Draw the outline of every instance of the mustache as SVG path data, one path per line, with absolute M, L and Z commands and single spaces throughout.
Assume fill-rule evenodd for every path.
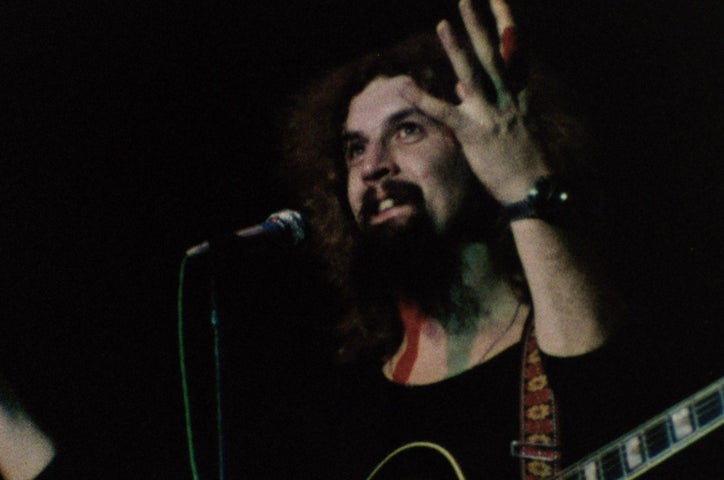
M 394 200 L 395 204 L 408 204 L 424 206 L 424 196 L 421 188 L 417 185 L 409 182 L 397 180 L 389 180 L 379 186 L 384 198 Z M 360 216 L 363 224 L 368 224 L 372 217 L 377 214 L 380 201 L 376 189 L 370 187 L 363 195 L 360 212 Z

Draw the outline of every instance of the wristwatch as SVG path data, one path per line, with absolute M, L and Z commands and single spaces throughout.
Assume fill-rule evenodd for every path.
M 570 213 L 571 196 L 568 189 L 564 188 L 560 179 L 554 176 L 542 176 L 537 179 L 526 195 L 525 199 L 504 206 L 510 222 L 531 218 L 538 218 L 554 224 L 560 224 Z

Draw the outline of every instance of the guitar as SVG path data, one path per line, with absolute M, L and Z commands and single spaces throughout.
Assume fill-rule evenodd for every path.
M 724 376 L 710 385 L 673 406 L 650 420 L 579 461 L 571 465 L 550 480 L 628 480 L 638 477 L 666 460 L 724 424 Z M 414 442 L 402 446 L 388 455 L 369 475 L 367 480 L 379 478 L 389 463 L 394 459 L 414 451 L 427 450 L 444 459 L 449 466 L 452 477 L 461 480 L 465 479 L 463 472 L 453 455 L 442 446 L 429 442 Z

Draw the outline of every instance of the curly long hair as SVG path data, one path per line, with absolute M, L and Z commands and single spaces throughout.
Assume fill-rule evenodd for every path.
M 396 309 L 396 299 L 359 278 L 359 273 L 353 267 L 359 240 L 358 230 L 346 198 L 346 170 L 343 154 L 342 132 L 351 99 L 376 77 L 410 76 L 423 89 L 435 96 L 452 103 L 458 102 L 454 90 L 457 78 L 439 41 L 434 34 L 420 34 L 407 39 L 383 51 L 369 54 L 329 73 L 299 96 L 289 118 L 284 147 L 284 173 L 308 220 L 312 249 L 323 259 L 332 286 L 338 290 L 346 313 L 337 327 L 343 341 L 339 351 L 341 359 L 351 359 L 364 352 L 383 359 L 395 352 L 403 336 Z M 527 86 L 529 127 L 544 149 L 551 166 L 560 174 L 571 176 L 580 158 L 586 158 L 591 142 L 580 116 L 571 103 L 564 101 L 567 97 L 558 81 L 540 65 L 529 62 Z M 509 228 L 501 212 L 493 228 L 493 238 L 489 245 L 495 268 L 508 280 L 522 300 L 527 300 L 528 292 Z

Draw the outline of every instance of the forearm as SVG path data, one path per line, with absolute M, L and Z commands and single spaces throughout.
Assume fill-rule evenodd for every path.
M 601 266 L 597 264 L 592 244 L 582 235 L 570 230 L 555 227 L 539 219 L 525 219 L 512 222 L 511 227 L 530 291 L 535 314 L 536 335 L 543 351 L 553 356 L 572 356 L 589 352 L 601 346 L 615 329 L 622 314 L 622 303 L 611 286 Z
M 28 480 L 37 477 L 52 460 L 55 454 L 55 450 L 52 442 L 32 420 L 26 412 L 16 406 L 6 406 L 0 403 L 0 474 L 4 480 Z

